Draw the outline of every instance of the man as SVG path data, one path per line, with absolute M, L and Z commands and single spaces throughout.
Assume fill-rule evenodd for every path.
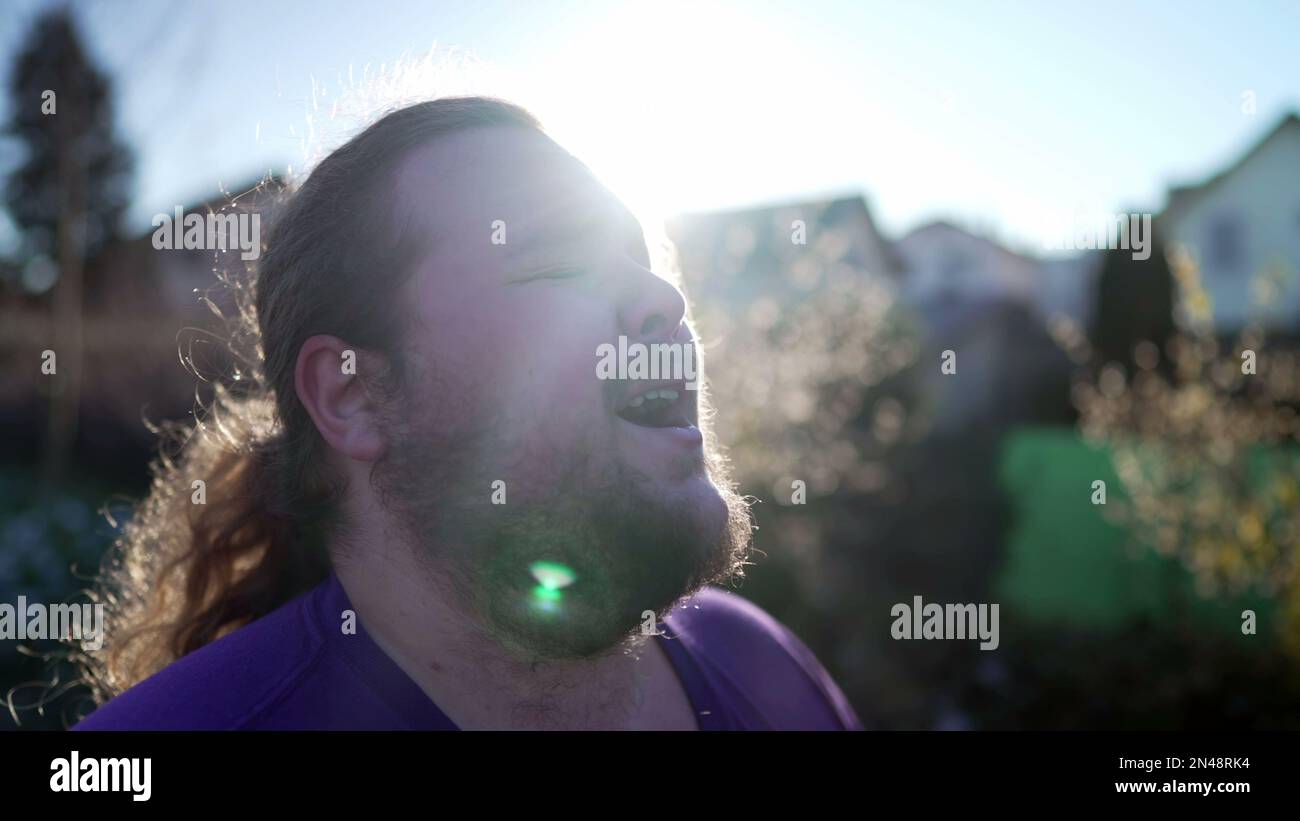
M 743 570 L 751 529 L 749 511 L 726 475 L 689 374 L 599 379 L 598 353 L 619 341 L 683 353 L 693 343 L 682 293 L 652 271 L 645 240 L 632 215 L 523 110 L 502 101 L 462 97 L 421 103 L 389 114 L 321 162 L 278 216 L 252 288 L 236 288 L 257 365 L 254 392 L 221 392 L 206 419 L 185 436 L 178 458 L 159 462 L 154 488 L 125 532 L 98 588 L 111 611 L 105 648 L 89 655 L 88 676 L 102 705 L 78 729 L 436 729 L 668 729 L 857 728 L 857 719 L 836 685 L 798 638 L 753 605 L 720 587 Z M 191 489 L 202 480 L 206 501 L 196 506 Z

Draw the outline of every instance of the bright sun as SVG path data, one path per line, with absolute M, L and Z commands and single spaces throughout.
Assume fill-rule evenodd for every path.
M 537 112 L 552 135 L 582 160 L 637 213 L 648 230 L 673 213 L 739 203 L 763 165 L 772 163 L 771 146 L 794 145 L 796 118 L 778 115 L 779 101 L 797 99 L 798 75 L 790 70 L 791 47 L 774 33 L 737 10 L 701 3 L 662 2 L 614 9 L 578 28 L 572 38 L 558 45 L 538 84 L 529 86 L 524 78 L 526 103 Z

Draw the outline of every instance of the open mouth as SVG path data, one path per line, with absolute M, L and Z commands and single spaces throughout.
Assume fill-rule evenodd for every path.
M 635 425 L 652 428 L 690 428 L 696 425 L 696 398 L 693 393 L 685 390 L 683 382 L 672 382 L 638 388 L 631 392 L 617 413 L 620 418 Z

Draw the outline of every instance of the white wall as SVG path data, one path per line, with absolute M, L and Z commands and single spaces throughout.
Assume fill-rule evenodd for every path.
M 1038 267 L 1035 262 L 1015 255 L 995 244 L 945 224 L 932 224 L 913 231 L 897 242 L 896 249 L 904 265 L 903 293 L 909 301 L 926 302 L 948 293 L 960 300 L 1001 298 L 1025 301 L 1031 300 L 1037 288 Z
M 1202 283 L 1212 299 L 1215 328 L 1226 333 L 1240 329 L 1253 313 L 1268 327 L 1287 327 L 1296 331 L 1300 325 L 1300 127 L 1292 126 L 1279 133 L 1257 153 L 1210 190 L 1201 194 L 1166 224 L 1167 241 L 1185 243 L 1200 262 Z M 1252 305 L 1252 278 L 1269 264 L 1283 262 L 1290 278 L 1280 295 L 1261 309 Z M 1239 227 L 1242 253 L 1234 265 L 1214 264 L 1214 225 L 1234 223 Z

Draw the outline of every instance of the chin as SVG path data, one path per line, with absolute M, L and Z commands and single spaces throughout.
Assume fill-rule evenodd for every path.
M 723 491 L 705 475 L 698 475 L 679 485 L 676 492 L 667 495 L 676 498 L 683 512 L 690 511 L 684 517 L 687 521 L 685 527 L 694 532 L 695 538 L 703 552 L 714 547 L 725 549 L 728 545 L 723 532 L 728 525 L 729 511 L 728 504 Z

